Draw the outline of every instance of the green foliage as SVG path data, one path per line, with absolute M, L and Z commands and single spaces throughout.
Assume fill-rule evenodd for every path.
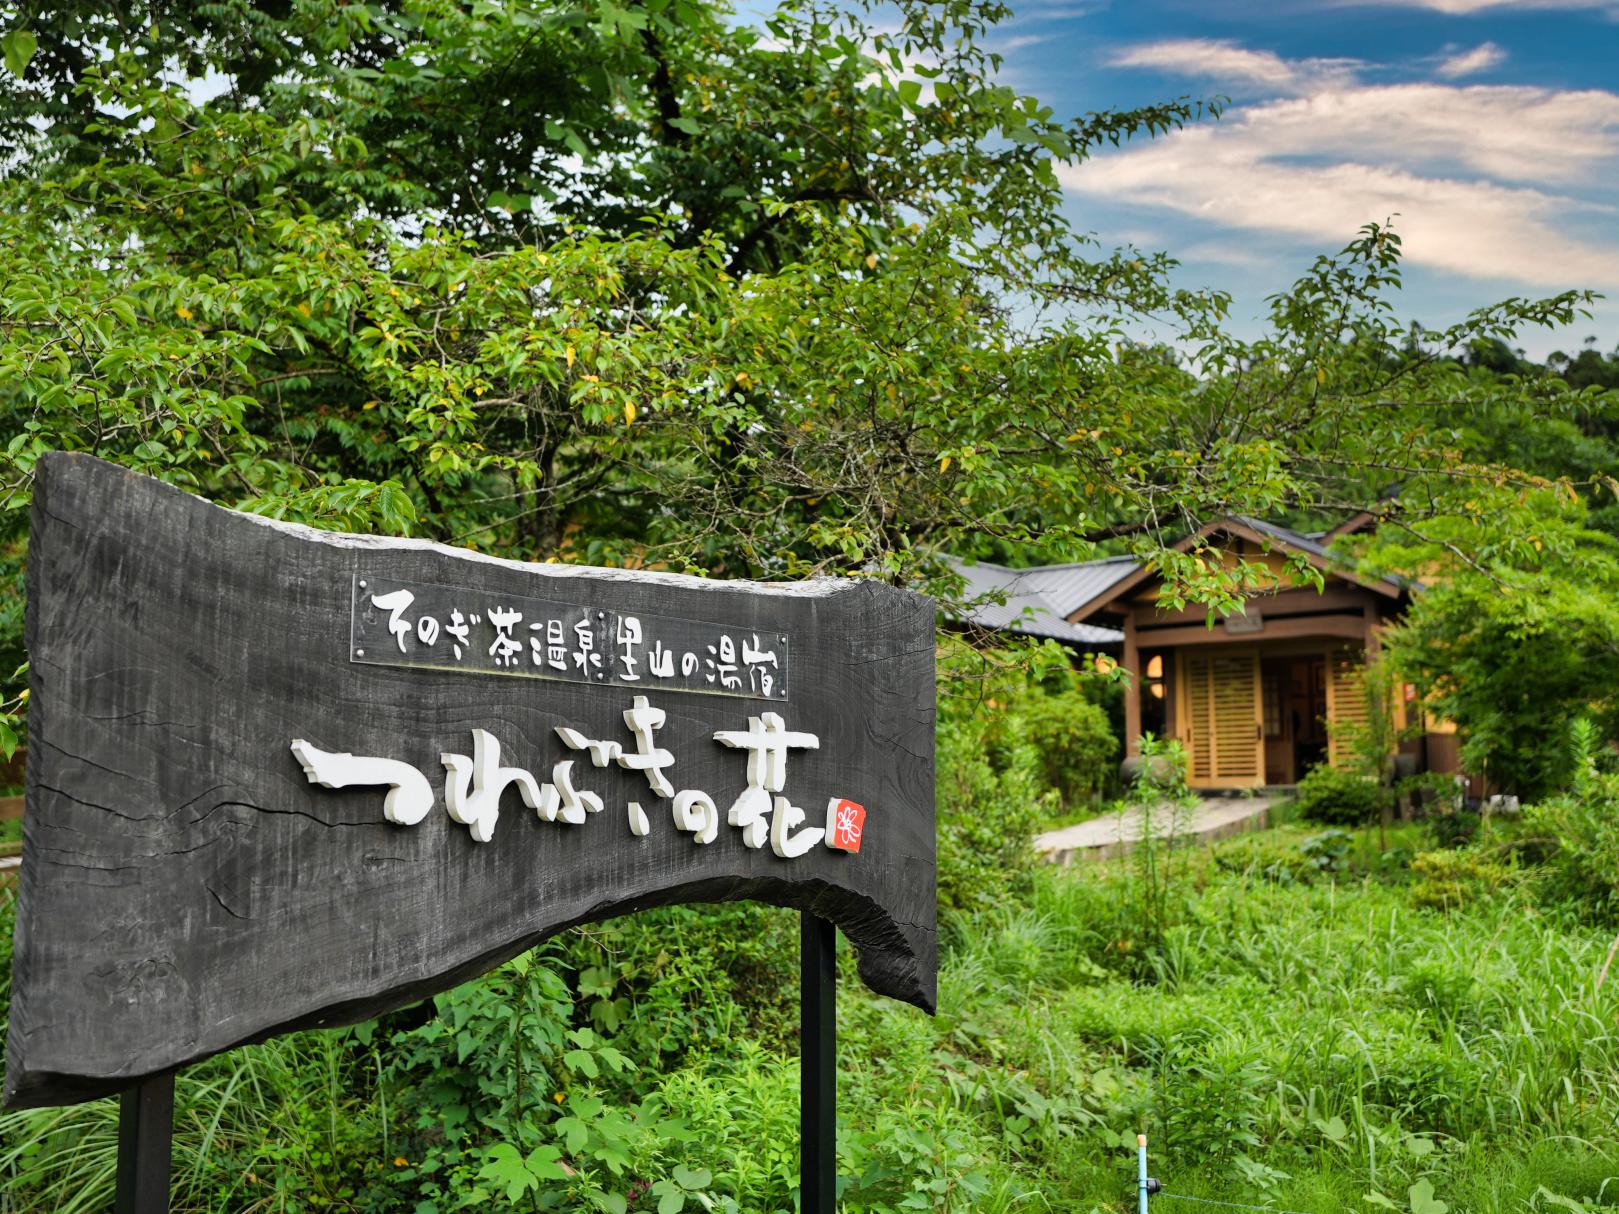
M 1350 871 L 1352 866 L 1351 847 L 1353 836 L 1346 830 L 1329 829 L 1299 840 L 1291 835 L 1270 831 L 1256 831 L 1222 844 L 1214 853 L 1215 864 L 1224 871 L 1240 874 L 1249 879 L 1273 882 L 1285 885 L 1311 883 L 1323 878 L 1329 879 Z
M 1437 914 L 1414 905 L 1412 886 L 1378 875 L 1375 831 L 1320 839 L 1286 827 L 1262 838 L 1279 852 L 1339 858 L 1296 883 L 1277 882 L 1252 866 L 1206 865 L 1188 851 L 1178 920 L 1165 929 L 1150 987 L 1121 972 L 1120 945 L 1132 924 L 1130 862 L 1031 872 L 1024 895 L 956 919 L 941 963 L 939 1016 L 932 1020 L 860 989 L 847 949 L 840 959 L 840 1207 L 850 1213 L 1110 1208 L 1131 1194 L 1135 1132 L 1148 1133 L 1155 1172 L 1184 1194 L 1331 1214 L 1381 1196 L 1402 1210 L 1418 1199 L 1495 1213 L 1611 1208 L 1619 1118 L 1619 1047 L 1605 1030 L 1619 995 L 1595 984 L 1612 933 L 1529 913 L 1520 898 L 1473 898 Z M 791 1212 L 797 1173 L 798 1072 L 792 1028 L 795 914 L 766 907 L 679 907 L 575 932 L 434 1001 L 353 1031 L 294 1034 L 189 1068 L 177 1079 L 176 1212 L 456 1209 Z M 23 1209 L 104 1209 L 113 1171 L 115 1104 L 104 1102 L 0 1115 L 0 1185 Z M 0 893 L 0 940 L 9 940 L 9 897 Z
M 1381 803 L 1381 789 L 1374 780 L 1357 772 L 1322 764 L 1310 770 L 1298 783 L 1295 795 L 1298 815 L 1309 820 L 1334 825 L 1359 825 L 1375 820 Z
M 1568 902 L 1580 915 L 1606 923 L 1619 922 L 1619 776 L 1587 770 L 1573 791 L 1553 796 L 1525 808 L 1525 825 L 1530 831 L 1555 841 L 1544 878 L 1550 896 Z
M 1185 920 L 1186 892 L 1182 887 L 1187 864 L 1180 835 L 1198 800 L 1186 783 L 1187 764 L 1185 750 L 1178 741 L 1160 739 L 1148 734 L 1139 739 L 1140 762 L 1134 782 L 1119 812 L 1130 821 L 1137 841 L 1130 853 L 1122 907 L 1127 922 L 1118 952 L 1128 971 L 1143 975 L 1165 976 L 1170 931 Z
M 1291 839 L 1269 831 L 1254 831 L 1224 842 L 1214 852 L 1214 863 L 1223 871 L 1244 876 L 1251 880 L 1291 884 L 1307 883 L 1315 879 L 1322 869 Z
M 1410 895 L 1415 906 L 1454 911 L 1478 899 L 1491 898 L 1514 883 L 1517 874 L 1510 866 L 1474 849 L 1423 852 L 1412 859 L 1411 870 L 1418 879 Z
M 1611 737 L 1619 720 L 1619 549 L 1619 540 L 1587 526 L 1587 510 L 1569 488 L 1529 495 L 1527 517 L 1493 518 L 1482 500 L 1474 517 L 1436 530 L 1431 543 L 1401 545 L 1386 537 L 1380 540 L 1382 559 L 1405 567 L 1431 569 L 1429 589 L 1416 597 L 1404 623 L 1390 634 L 1394 663 L 1417 687 L 1435 714 L 1457 723 L 1465 770 L 1488 779 L 1494 787 L 1532 801 L 1566 786 L 1571 777 L 1566 742 L 1571 721 L 1587 714 Z M 1451 555 L 1455 550 L 1469 554 L 1466 564 Z
M 1274 298 L 1265 334 L 1249 341 L 1226 331 L 1226 295 L 1175 288 L 1167 256 L 1097 249 L 1064 219 L 1058 170 L 1122 140 L 1195 121 L 1206 108 L 1186 101 L 1064 118 L 1000 79 L 992 42 L 1009 9 L 977 0 L 835 10 L 792 0 L 750 22 L 696 0 L 627 7 L 613 0 L 458 6 L 427 0 L 152 5 L 141 0 L 114 13 L 86 2 L 47 6 L 6 32 L 1 83 L 0 265 L 0 597 L 16 598 L 35 461 L 48 449 L 88 450 L 224 503 L 328 526 L 416 534 L 521 558 L 623 563 L 776 578 L 849 571 L 953 592 L 936 554 L 992 544 L 1062 560 L 1113 541 L 1164 568 L 1171 602 L 1229 608 L 1260 567 L 1172 547 L 1185 522 L 1232 512 L 1339 511 L 1374 500 L 1398 449 L 1419 518 L 1451 518 L 1477 496 L 1430 417 L 1434 403 L 1502 395 L 1499 383 L 1429 352 L 1394 315 L 1399 237 L 1370 226 Z M 1423 341 L 1447 351 L 1577 316 L 1588 294 L 1485 307 Z M 1505 468 L 1492 484 L 1491 517 L 1517 518 L 1523 477 Z M 1186 356 L 1132 340 L 1147 315 L 1174 326 Z M 21 661 L 18 611 L 0 607 L 0 660 Z
M 986 734 L 992 727 L 985 714 L 966 708 L 941 713 L 937 733 L 936 791 L 937 807 L 938 898 L 941 908 L 965 910 L 994 904 L 1025 889 L 1035 861 L 1032 838 L 1057 805 L 1057 793 L 1044 787 L 1039 779 L 1037 751 L 1025 742 L 1005 749 L 1003 765 L 998 766 L 987 757 Z
M 1075 686 L 1054 692 L 1039 688 L 1022 698 L 1012 710 L 1016 726 L 1035 749 L 1040 777 L 1045 785 L 1057 790 L 1066 806 L 1074 807 L 1090 802 L 1107 787 L 1120 749 L 1106 712 L 1089 697 L 1081 687 Z

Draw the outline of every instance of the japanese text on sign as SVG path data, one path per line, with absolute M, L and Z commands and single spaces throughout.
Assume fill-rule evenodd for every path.
M 708 693 L 783 701 L 788 699 L 788 634 L 737 628 L 670 617 L 614 611 L 573 604 L 356 575 L 351 616 L 350 657 L 353 662 L 504 674 L 574 682 Z
M 747 754 L 747 785 L 725 812 L 725 823 L 742 831 L 742 843 L 755 850 L 769 843 L 776 857 L 793 860 L 819 845 L 850 854 L 860 851 L 866 812 L 863 806 L 834 795 L 828 799 L 824 826 L 806 825 L 807 814 L 785 795 L 789 752 L 820 749 L 817 735 L 789 729 L 780 714 L 768 711 L 747 718 L 747 729 L 714 731 L 712 741 Z M 512 786 L 541 821 L 580 825 L 605 808 L 604 796 L 583 787 L 574 757 L 556 761 L 544 783 L 524 768 L 502 765 L 502 744 L 490 731 L 474 728 L 472 754 L 443 753 L 445 809 L 450 819 L 469 828 L 473 840 L 487 844 L 493 838 L 503 792 Z M 721 812 L 715 799 L 700 789 L 677 790 L 666 772 L 675 765 L 675 755 L 657 745 L 655 734 L 668 718 L 643 695 L 620 715 L 635 747 L 632 752 L 622 740 L 590 738 L 572 726 L 555 725 L 555 732 L 569 752 L 584 753 L 595 768 L 617 767 L 642 773 L 648 784 L 648 798 L 670 799 L 673 829 L 689 833 L 697 844 L 712 843 L 719 833 Z M 290 747 L 310 782 L 333 789 L 361 786 L 387 787 L 382 812 L 387 821 L 406 826 L 418 825 L 432 809 L 436 798 L 428 776 L 410 764 L 393 758 L 323 750 L 304 739 L 294 739 Z M 624 804 L 631 835 L 643 838 L 653 831 L 652 820 L 638 800 Z

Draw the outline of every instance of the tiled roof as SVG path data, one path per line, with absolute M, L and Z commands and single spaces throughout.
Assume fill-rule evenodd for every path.
M 1342 566 L 1342 559 L 1334 558 L 1327 547 L 1321 542 L 1322 535 L 1311 536 L 1248 516 L 1232 515 L 1232 519 L 1281 543 L 1293 547 Z M 1412 584 L 1397 578 L 1364 579 L 1380 581 L 1397 589 L 1412 589 Z
M 1066 618 L 1139 570 L 1141 564 L 1131 556 L 1115 556 L 1084 562 L 1013 569 L 983 561 L 970 563 L 950 557 L 951 566 L 967 580 L 965 596 L 970 602 L 998 589 L 1006 594 L 1005 604 L 981 601 L 968 613 L 969 620 L 989 628 L 1004 628 L 1085 645 L 1121 644 L 1124 635 L 1117 630 L 1088 624 L 1069 624 Z M 1279 543 L 1341 566 L 1323 542 L 1324 533 L 1307 534 L 1245 515 L 1232 515 L 1228 519 Z M 1420 590 L 1420 585 L 1390 576 L 1376 580 L 1402 591 Z
M 1090 625 L 1067 623 L 1059 604 L 1039 582 L 1049 575 L 1084 568 L 1080 566 L 1050 566 L 1032 570 L 1014 570 L 987 562 L 968 562 L 950 558 L 951 565 L 965 580 L 964 598 L 975 603 L 965 618 L 984 627 L 1017 631 L 1030 635 L 1051 638 L 1077 645 L 1105 645 L 1122 643 L 1123 634 L 1117 630 Z M 983 597 L 997 591 L 1004 592 L 1005 603 L 998 603 Z M 1060 588 L 1066 585 L 1061 579 L 1056 579 Z M 1123 572 L 1133 568 L 1133 561 Z
M 1140 564 L 1131 556 L 1116 556 L 1085 562 L 1037 567 L 1016 571 L 1024 583 L 1030 586 L 1064 618 L 1137 570 Z

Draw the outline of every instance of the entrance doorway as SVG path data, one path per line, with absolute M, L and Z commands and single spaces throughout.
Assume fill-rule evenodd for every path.
M 1326 727 L 1327 705 L 1325 660 L 1322 654 L 1303 654 L 1262 659 L 1261 681 L 1266 784 L 1294 785 L 1307 770 L 1327 760 L 1328 733 Z

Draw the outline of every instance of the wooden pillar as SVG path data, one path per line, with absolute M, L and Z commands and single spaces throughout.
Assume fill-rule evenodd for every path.
M 801 1107 L 800 1214 L 833 1214 L 836 1202 L 836 1036 L 835 1031 L 836 929 L 833 923 L 807 910 L 801 912 Z
M 174 1085 L 173 1072 L 146 1079 L 122 1093 L 120 1103 L 114 1207 L 116 1214 L 166 1214 L 169 1210 L 169 1191 Z
M 1131 677 L 1125 693 L 1124 708 L 1125 753 L 1128 757 L 1140 754 L 1142 684 L 1144 676 L 1136 635 L 1136 625 L 1132 612 L 1125 615 L 1122 665 Z

